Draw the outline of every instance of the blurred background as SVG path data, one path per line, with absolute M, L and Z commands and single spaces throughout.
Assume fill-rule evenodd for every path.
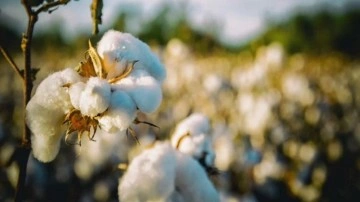
M 87 153 L 86 145 L 80 149 L 62 143 L 60 153 L 54 162 L 43 164 L 29 157 L 26 201 L 117 201 L 117 184 L 124 170 L 118 169 L 118 164 L 128 162 L 137 152 L 156 139 L 164 140 L 169 138 L 177 123 L 193 112 L 202 112 L 210 117 L 213 128 L 212 134 L 216 153 L 216 164 L 221 174 L 212 177 L 223 201 L 265 202 L 278 201 L 320 202 L 360 201 L 360 32 L 360 2 L 353 0 L 225 0 L 158 0 L 154 1 L 136 0 L 104 0 L 103 19 L 99 36 L 91 36 L 90 1 L 80 0 L 61 6 L 51 14 L 41 13 L 36 25 L 32 51 L 34 68 L 40 68 L 35 85 L 50 73 L 68 67 L 74 67 L 83 60 L 89 37 L 95 44 L 106 30 L 113 29 L 131 33 L 150 45 L 159 56 L 166 67 L 168 74 L 163 87 L 165 96 L 158 112 L 140 117 L 159 126 L 160 130 L 144 125 L 134 126 L 142 145 L 125 136 L 99 141 L 108 146 L 97 146 L 96 153 Z M 22 83 L 1 55 L 0 67 L 0 201 L 12 201 L 17 179 L 18 167 L 9 160 L 20 140 L 23 126 Z M 18 66 L 23 66 L 23 57 L 20 47 L 21 37 L 26 28 L 27 18 L 20 1 L 0 0 L 0 45 L 10 52 Z M 101 159 L 102 153 L 111 153 L 110 158 Z

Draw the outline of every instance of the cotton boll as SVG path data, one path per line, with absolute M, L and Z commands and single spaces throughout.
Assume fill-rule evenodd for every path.
M 67 68 L 62 71 L 61 72 L 61 76 L 62 80 L 64 83 L 65 84 L 70 83 L 74 83 L 79 81 L 83 81 L 85 79 L 81 77 L 74 69 L 70 68 Z
M 175 150 L 167 143 L 158 143 L 151 149 L 146 150 L 140 154 L 140 155 L 133 159 L 126 172 L 120 181 L 118 190 L 119 194 L 119 200 L 123 202 L 160 201 L 167 201 L 167 200 L 175 190 L 175 171 L 176 167 Z M 188 183 L 192 183 L 190 180 Z
M 188 154 L 198 159 L 202 159 L 206 166 L 212 166 L 214 162 L 215 157 L 215 153 L 213 149 L 212 144 L 211 136 L 209 135 L 210 131 L 210 123 L 208 119 L 205 115 L 199 113 L 195 113 L 190 116 L 178 124 L 174 133 L 171 138 L 172 146 L 176 148 L 180 151 L 184 153 Z
M 61 143 L 60 139 L 63 135 L 61 133 L 57 133 L 54 135 L 35 135 L 31 136 L 32 150 L 34 157 L 40 161 L 45 162 L 49 162 L 53 160 L 54 160 L 58 153 L 60 148 L 60 143 Z
M 111 31 L 106 32 L 102 38 L 98 43 L 97 50 L 100 56 L 103 60 L 104 67 L 108 74 L 108 78 L 112 78 L 121 74 L 124 70 L 126 66 L 126 63 L 137 61 L 135 65 L 135 69 L 143 69 L 147 71 L 157 80 L 162 83 L 165 78 L 166 72 L 163 66 L 159 60 L 151 51 L 148 45 L 144 43 L 130 34 L 126 33 L 119 32 L 114 30 L 109 30 Z
M 38 104 L 39 104 L 46 108 L 57 109 L 61 110 L 65 112 L 72 108 L 69 96 L 67 91 L 68 89 L 64 85 L 73 83 L 81 81 L 82 77 L 79 76 L 77 72 L 69 68 L 62 71 L 54 73 L 44 79 L 39 85 L 32 99 L 36 97 Z
M 81 81 L 83 79 L 73 70 L 69 68 L 62 71 L 52 74 L 43 80 L 39 85 L 33 97 L 31 98 L 26 107 L 26 122 L 32 133 L 32 149 L 35 157 L 41 161 L 46 162 L 53 160 L 58 153 L 60 142 L 61 128 L 66 112 L 72 109 L 72 105 L 70 99 L 67 89 L 66 84 L 70 84 Z
M 116 89 L 120 89 L 126 91 L 132 98 L 135 102 L 136 105 L 139 110 L 145 113 L 152 113 L 158 108 L 161 103 L 162 99 L 162 92 L 161 87 L 157 80 L 156 80 L 145 71 L 143 70 L 134 70 L 129 76 L 117 82 L 113 87 Z
M 185 134 L 189 132 L 191 135 L 202 134 L 207 134 L 209 133 L 211 128 L 209 119 L 204 115 L 200 113 L 195 113 L 190 116 L 178 124 L 174 133 L 172 136 L 172 145 L 175 146 L 180 138 Z
M 204 201 L 211 202 L 216 202 L 220 201 L 219 195 L 210 180 L 209 180 L 205 171 L 198 162 L 191 157 L 187 155 L 177 151 L 176 156 L 176 172 L 175 187 L 177 187 L 176 192 L 179 192 L 174 196 L 178 195 L 182 196 L 183 201 L 187 201 L 200 202 Z
M 27 105 L 26 110 L 26 121 L 32 133 L 39 135 L 55 135 L 58 131 L 65 113 L 71 109 L 72 105 L 67 91 L 67 87 L 63 86 L 72 82 L 76 82 L 81 81 L 81 77 L 72 69 L 66 69 L 62 71 L 54 73 L 43 80 L 39 85 L 34 95 L 31 99 Z
M 180 144 L 179 144 L 177 149 L 183 153 L 190 155 L 199 160 L 203 161 L 204 165 L 206 166 L 210 166 L 214 165 L 215 155 L 212 145 L 211 139 L 207 137 L 209 135 L 205 134 L 199 134 L 195 136 L 190 136 L 184 137 Z
M 86 86 L 86 84 L 82 82 L 78 82 L 74 84 L 72 84 L 69 88 L 69 94 L 71 103 L 75 109 L 80 109 L 80 102 L 81 94 L 84 90 Z
M 99 123 L 99 125 L 101 128 L 101 129 L 105 130 L 105 131 L 110 133 L 114 133 L 118 132 L 119 129 L 113 124 L 113 117 L 105 114 L 98 119 Z
M 119 130 L 126 130 L 134 120 L 136 116 L 136 106 L 134 102 L 130 96 L 125 92 L 118 90 L 117 90 L 112 93 L 110 105 L 108 110 L 103 116 L 99 118 L 99 121 L 101 128 L 108 132 L 112 132 L 111 133 L 115 132 Z
M 86 86 L 80 97 L 79 106 L 81 113 L 88 116 L 93 117 L 103 112 L 109 107 L 111 92 L 110 84 L 105 80 L 97 77 L 91 77 L 86 84 Z
M 219 201 L 219 195 L 209 179 L 204 169 L 200 166 L 199 162 L 195 160 L 191 157 L 176 150 L 167 142 L 159 142 L 152 148 L 144 151 L 138 156 L 133 159 L 126 172 L 120 181 L 118 190 L 119 192 L 119 200 L 123 202 L 132 201 L 165 201 L 180 202 L 184 201 L 200 202 L 204 201 L 215 202 Z
M 34 97 L 28 102 L 26 109 L 26 122 L 28 126 L 31 130 L 34 135 L 52 136 L 58 134 L 60 131 L 62 122 L 64 118 L 64 113 L 61 109 L 53 108 L 47 108 L 40 104 L 38 100 L 42 98 Z

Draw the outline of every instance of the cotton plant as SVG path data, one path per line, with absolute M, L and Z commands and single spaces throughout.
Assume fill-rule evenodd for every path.
M 161 87 L 166 75 L 165 69 L 159 60 L 152 52 L 148 45 L 127 33 L 123 33 L 113 30 L 106 32 L 97 45 L 96 49 L 89 43 L 88 58 L 75 69 L 68 68 L 50 75 L 41 82 L 26 108 L 26 122 L 32 133 L 32 149 L 34 157 L 43 162 L 48 162 L 54 160 L 59 151 L 60 143 L 65 130 L 65 142 L 69 142 L 73 135 L 77 135 L 77 142 L 80 146 L 82 137 L 85 133 L 90 140 L 96 140 L 96 136 L 105 133 L 121 135 L 124 131 L 131 130 L 131 124 L 142 122 L 137 119 L 137 112 L 149 113 L 154 112 L 159 106 L 162 100 L 162 92 Z
M 214 165 L 215 155 L 212 143 L 212 139 L 210 134 L 211 130 L 210 120 L 203 114 L 199 113 L 195 113 L 185 119 L 177 125 L 174 133 L 172 134 L 171 141 L 172 146 L 181 152 L 189 155 L 193 157 L 199 161 L 201 165 L 205 167 L 208 172 L 218 172 Z
M 144 151 L 133 159 L 124 175 L 120 180 L 118 190 L 119 196 L 119 200 L 123 202 L 150 201 L 165 201 L 180 202 L 184 201 L 195 202 L 200 202 L 204 201 L 213 202 L 219 201 L 219 195 L 208 176 L 207 169 L 213 165 L 214 153 L 210 142 L 210 123 L 206 116 L 196 113 L 179 123 L 173 136 L 171 141 L 159 142 L 155 143 L 155 146 Z M 190 145 L 188 147 L 182 144 Z M 206 157 L 202 156 L 206 153 Z

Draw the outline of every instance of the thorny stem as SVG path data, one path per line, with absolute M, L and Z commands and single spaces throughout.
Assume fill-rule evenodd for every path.
M 67 4 L 70 0 L 60 0 L 48 3 L 43 4 L 38 10 L 34 11 L 29 4 L 27 0 L 20 0 L 25 9 L 28 17 L 28 24 L 26 33 L 22 37 L 21 47 L 24 55 L 24 73 L 22 77 L 23 79 L 24 108 L 24 110 L 31 97 L 31 93 L 33 86 L 31 62 L 31 49 L 33 33 L 35 24 L 38 19 L 38 15 L 42 12 L 47 11 L 52 8 L 63 4 Z M 22 143 L 19 149 L 19 155 L 17 159 L 19 167 L 19 174 L 15 197 L 14 201 L 18 202 L 23 201 L 25 193 L 25 189 L 26 171 L 28 159 L 31 149 L 31 134 L 30 130 L 27 125 L 24 117 L 24 129 L 22 139 Z M 19 74 L 18 68 L 15 68 Z

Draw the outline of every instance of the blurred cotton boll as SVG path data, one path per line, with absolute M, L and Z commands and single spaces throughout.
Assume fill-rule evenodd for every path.
M 96 77 L 91 77 L 86 84 L 84 91 L 82 91 L 81 96 L 79 101 L 79 105 L 81 113 L 88 116 L 93 117 L 105 111 L 108 107 L 110 102 L 111 90 L 110 85 L 106 80 Z
M 121 179 L 119 185 L 118 191 L 119 195 L 119 200 L 123 202 L 160 201 L 167 201 L 167 200 L 175 190 L 175 182 L 176 166 L 175 151 L 169 144 L 163 143 L 159 143 L 153 148 L 145 151 L 135 158 L 133 160 L 129 166 L 127 171 Z
M 119 32 L 114 30 L 109 30 L 111 31 L 106 32 L 102 38 L 98 43 L 97 50 L 100 56 L 103 60 L 105 70 L 108 72 L 107 78 L 112 78 L 117 76 L 124 72 L 128 63 L 136 61 L 135 68 L 138 69 L 142 69 L 148 72 L 157 80 L 162 83 L 166 76 L 166 72 L 163 66 L 159 60 L 151 51 L 148 45 L 144 43 L 130 34 L 126 33 Z
M 197 202 L 205 201 L 210 202 L 216 202 L 220 200 L 217 192 L 210 180 L 209 180 L 205 171 L 197 161 L 190 156 L 177 151 L 176 156 L 176 178 L 175 185 L 178 189 L 176 191 L 172 196 L 173 197 L 175 196 L 182 201 L 186 202 L 190 201 Z
M 206 201 L 210 202 L 215 201 L 219 201 L 219 196 L 211 182 L 208 178 L 205 171 L 198 162 L 191 157 L 176 150 L 167 142 L 159 142 L 152 148 L 144 151 L 138 156 L 133 159 L 127 171 L 122 178 L 118 189 L 119 193 L 119 200 L 123 202 L 144 201 L 188 201 L 199 202 Z
M 214 165 L 215 153 L 212 146 L 212 142 L 210 134 L 210 122 L 208 118 L 204 115 L 199 113 L 195 113 L 190 116 L 178 124 L 171 138 L 171 143 L 173 147 L 184 153 L 194 157 L 197 159 L 203 159 L 206 166 L 210 166 Z

